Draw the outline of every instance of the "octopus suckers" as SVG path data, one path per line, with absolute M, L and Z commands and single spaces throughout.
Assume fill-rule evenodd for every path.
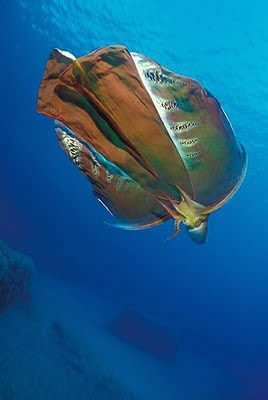
M 123 184 L 124 180 L 124 179 L 123 177 L 119 177 L 119 178 L 116 184 L 116 192 L 119 192 Z
M 81 161 L 81 155 L 82 145 L 76 138 L 72 137 L 66 133 L 67 132 L 62 131 L 62 142 L 63 146 L 66 150 L 66 151 L 73 162 L 79 166 Z
M 106 180 L 109 185 L 112 181 L 113 177 L 113 176 L 107 169 L 106 172 Z
M 93 155 L 92 157 L 92 161 L 93 159 L 92 166 L 92 170 L 93 174 L 96 179 L 99 177 L 100 171 L 100 165 L 97 160 Z
M 130 189 L 131 183 L 130 181 L 127 181 L 125 187 L 124 186 L 124 191 L 128 191 Z

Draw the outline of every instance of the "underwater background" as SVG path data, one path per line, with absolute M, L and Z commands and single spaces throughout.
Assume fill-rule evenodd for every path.
M 31 296 L 23 296 L 23 301 L 0 312 L 0 400 L 78 399 L 99 400 L 268 400 L 268 264 L 267 249 L 268 199 L 267 102 L 268 95 L 267 6 L 265 1 L 214 1 L 164 2 L 160 1 L 42 0 L 37 1 L 13 0 L 9 2 L 1 0 L 1 101 L 0 222 L 1 257 L 21 263 L 21 255 L 9 255 L 16 250 L 31 257 L 35 265 Z M 243 184 L 233 199 L 210 218 L 208 242 L 202 246 L 191 243 L 184 230 L 176 239 L 161 243 L 173 231 L 172 223 L 168 222 L 159 228 L 137 232 L 120 231 L 103 223 L 112 219 L 92 194 L 90 185 L 60 149 L 54 131 L 54 122 L 36 113 L 37 93 L 47 59 L 53 47 L 68 50 L 77 57 L 111 44 L 125 44 L 129 50 L 145 54 L 171 70 L 196 79 L 220 101 L 232 123 L 238 139 L 246 147 L 249 162 L 247 175 Z

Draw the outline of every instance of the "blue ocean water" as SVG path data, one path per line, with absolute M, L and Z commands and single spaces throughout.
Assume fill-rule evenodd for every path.
M 167 380 L 162 385 L 162 398 L 182 400 L 268 400 L 268 272 L 267 241 L 268 205 L 267 100 L 268 44 L 267 6 L 264 1 L 200 1 L 164 3 L 159 0 L 115 0 L 59 0 L 16 0 L 2 3 L 1 121 L 0 200 L 0 238 L 12 247 L 32 256 L 39 272 L 54 280 L 52 290 L 48 281 L 44 284 L 46 296 L 41 309 L 53 310 L 55 298 L 47 292 L 62 293 L 62 310 L 71 309 L 69 324 L 83 336 L 83 324 L 76 323 L 76 314 L 69 303 L 68 291 L 61 285 L 75 285 L 78 304 L 85 304 L 84 297 L 88 292 L 95 295 L 101 310 L 83 314 L 83 318 L 105 320 L 106 308 L 125 311 L 132 310 L 164 325 L 178 343 L 177 362 L 168 366 Z M 173 71 L 196 79 L 219 99 L 231 121 L 237 136 L 247 150 L 249 162 L 247 175 L 243 184 L 233 199 L 210 218 L 208 243 L 200 247 L 190 241 L 184 232 L 175 239 L 162 244 L 173 228 L 171 222 L 155 229 L 138 232 L 117 231 L 102 223 L 109 218 L 106 210 L 96 201 L 87 182 L 59 148 L 52 121 L 36 113 L 37 92 L 48 56 L 53 46 L 67 50 L 78 57 L 99 47 L 121 43 L 131 50 L 145 54 Z M 146 366 L 146 379 L 138 378 L 133 385 L 142 400 L 157 399 L 155 369 L 160 361 L 152 359 Z M 117 370 L 122 369 L 122 381 L 128 382 L 127 367 L 118 361 Z M 50 382 L 51 399 L 61 398 L 56 390 L 57 382 Z M 34 368 L 29 361 L 23 375 L 30 381 Z M 116 362 L 115 345 L 111 344 L 105 351 Z M 136 363 L 136 354 L 129 353 L 129 365 Z M 26 393 L 14 399 L 32 398 Z M 76 384 L 69 378 L 70 392 Z M 31 351 L 31 340 L 23 351 Z M 43 334 L 37 328 L 36 337 Z

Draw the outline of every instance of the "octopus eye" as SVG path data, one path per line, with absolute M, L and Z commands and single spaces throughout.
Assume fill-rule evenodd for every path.
M 195 221 L 195 227 L 199 227 L 203 222 L 206 222 L 202 219 L 199 219 Z

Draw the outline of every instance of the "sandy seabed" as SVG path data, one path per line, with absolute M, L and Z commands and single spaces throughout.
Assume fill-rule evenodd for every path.
M 163 363 L 111 335 L 103 326 L 123 309 L 121 305 L 108 305 L 83 289 L 37 274 L 33 287 L 33 295 L 31 301 L 26 305 L 10 308 L 0 315 L 0 400 L 152 400 L 221 400 L 217 389 L 224 379 L 220 373 L 186 349 L 179 351 L 178 360 L 174 363 Z

